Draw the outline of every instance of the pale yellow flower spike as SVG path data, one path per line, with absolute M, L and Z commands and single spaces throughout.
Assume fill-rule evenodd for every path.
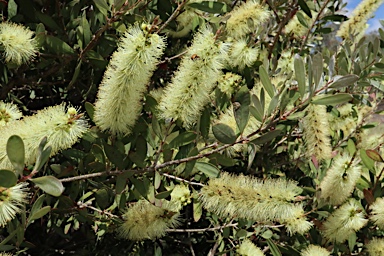
M 250 240 L 247 239 L 243 241 L 237 250 L 238 255 L 245 256 L 263 256 L 265 255 L 261 249 L 255 246 Z
M 302 205 L 292 203 L 302 190 L 295 182 L 282 179 L 272 179 L 260 180 L 247 176 L 240 175 L 236 176 L 226 173 L 222 173 L 220 178 L 211 179 L 208 185 L 203 187 L 200 193 L 200 199 L 204 208 L 222 217 L 236 216 L 240 218 L 261 222 L 272 221 L 278 221 L 283 224 L 286 224 L 290 234 L 298 233 L 303 234 L 309 230 L 312 224 L 306 220 Z
M 360 3 L 353 12 L 347 21 L 343 22 L 337 32 L 337 36 L 341 37 L 344 39 L 349 39 L 350 35 L 363 34 L 366 29 L 366 24 L 369 18 L 371 18 L 373 14 L 379 7 L 383 2 L 383 0 L 364 0 L 360 2 Z
M 35 163 L 38 152 L 37 149 L 41 141 L 45 137 L 47 137 L 47 143 L 46 147 L 50 146 L 52 147 L 51 156 L 56 154 L 60 151 L 71 147 L 81 138 L 88 128 L 87 122 L 82 114 L 79 114 L 75 108 L 71 107 L 67 109 L 64 104 L 46 108 L 39 111 L 36 115 L 25 117 L 21 120 L 12 121 L 12 125 L 8 125 L 1 128 L 0 139 L 0 168 L 8 169 L 12 169 L 13 167 L 8 158 L 6 152 L 6 145 L 10 136 L 15 135 L 20 136 L 23 140 L 25 148 L 25 164 L 31 164 Z
M 380 256 L 384 255 L 384 239 L 382 238 L 378 238 L 374 237 L 373 239 L 366 244 L 366 247 L 368 251 L 370 256 Z
M 22 209 L 22 205 L 28 201 L 26 199 L 28 195 L 27 192 L 27 188 L 26 188 L 28 184 L 24 182 L 25 183 L 20 183 L 12 187 L 8 188 L 0 187 L 0 227 L 3 227 L 19 213 Z
M 124 215 L 125 222 L 119 227 L 118 232 L 121 237 L 130 240 L 138 240 L 153 239 L 161 237 L 165 235 L 166 229 L 170 228 L 174 228 L 180 225 L 179 216 L 181 215 L 177 212 L 173 212 L 163 208 L 155 206 L 145 200 L 140 200 L 128 209 Z
M 371 206 L 371 211 L 370 220 L 373 221 L 375 225 L 377 225 L 380 229 L 384 229 L 384 210 L 383 212 L 384 206 L 384 198 L 377 198 L 373 204 Z
M 118 49 L 113 55 L 102 80 L 98 94 L 98 98 L 95 104 L 94 122 L 104 131 L 108 130 L 113 134 L 120 134 L 125 135 L 130 134 L 141 112 L 143 95 L 146 90 L 149 81 L 161 55 L 162 55 L 165 48 L 165 39 L 157 34 L 148 34 L 137 25 L 128 29 L 121 41 L 120 41 Z M 147 27 L 144 24 L 143 28 Z
M 247 34 L 255 32 L 260 28 L 262 24 L 268 20 L 271 16 L 271 14 L 266 8 L 261 5 L 256 1 L 250 0 L 237 7 L 230 13 L 230 17 L 227 21 L 226 30 L 229 36 L 235 38 L 239 38 L 243 37 Z
M 195 124 L 205 106 L 210 100 L 210 94 L 222 74 L 221 71 L 227 56 L 228 45 L 224 43 L 217 43 L 211 29 L 205 27 L 198 32 L 194 37 L 192 44 L 187 51 L 182 60 L 178 70 L 173 77 L 172 82 L 166 88 L 158 106 L 162 118 L 167 119 L 178 119 L 183 122 L 183 126 L 189 128 Z
M 321 197 L 327 200 L 330 204 L 335 205 L 340 205 L 349 198 L 355 187 L 357 181 L 361 175 L 361 168 L 356 161 L 352 161 L 352 157 L 347 154 L 342 155 L 344 156 L 338 156 L 334 158 L 332 166 L 327 170 L 326 175 L 321 182 L 320 186 L 321 190 Z
M 28 62 L 33 59 L 37 51 L 36 41 L 32 37 L 34 33 L 30 30 L 24 26 L 8 22 L 4 22 L 0 24 L 0 45 L 4 52 L 4 58 L 7 63 L 11 63 L 19 66 Z
M 0 101 L 0 128 L 15 120 L 19 119 L 22 117 L 22 113 L 19 110 L 15 104 L 7 103 Z
M 364 209 L 361 206 L 355 199 L 351 199 L 339 208 L 330 216 L 327 219 L 323 224 L 323 233 L 325 238 L 332 242 L 341 243 L 345 241 L 352 235 L 357 231 L 364 227 L 368 221 L 365 217 Z
M 314 156 L 319 160 L 330 159 L 332 150 L 330 140 L 330 132 L 327 114 L 326 110 L 326 106 L 322 105 L 315 105 L 309 104 L 307 115 L 303 118 L 304 137 L 307 149 L 307 158 Z
M 330 252 L 325 249 L 325 248 L 315 245 L 309 245 L 306 249 L 301 252 L 301 256 L 330 256 Z

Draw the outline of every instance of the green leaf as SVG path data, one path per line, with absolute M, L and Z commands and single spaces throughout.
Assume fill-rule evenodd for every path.
M 129 177 L 130 181 L 134 184 L 135 188 L 140 194 L 142 196 L 145 198 L 147 198 L 147 196 L 149 188 L 149 184 L 141 180 L 139 180 L 133 177 Z
M 261 81 L 263 86 L 271 98 L 275 95 L 275 89 L 269 78 L 269 76 L 263 65 L 262 64 L 259 68 L 259 72 L 260 78 Z
M 44 149 L 45 146 L 47 142 L 47 137 L 44 137 L 41 141 L 38 148 L 38 153 L 35 165 L 33 170 L 34 172 L 38 172 L 44 165 L 48 160 L 51 154 L 52 148 L 53 147 L 49 146 L 48 147 Z
M 282 132 L 281 130 L 275 129 L 277 130 L 273 130 L 255 139 L 250 142 L 254 144 L 257 145 L 263 144 L 272 140 L 281 134 Z
M 321 53 L 317 53 L 313 58 L 312 67 L 313 76 L 315 87 L 315 89 L 318 88 L 321 78 L 323 74 L 323 58 Z
M 340 14 L 336 15 L 331 15 L 325 16 L 321 19 L 327 21 L 329 20 L 330 21 L 337 21 L 341 22 L 347 20 L 348 17 L 344 15 L 339 15 Z
M 215 178 L 219 176 L 220 172 L 220 170 L 214 165 L 209 163 L 201 162 L 196 162 L 195 167 L 198 170 L 202 172 L 207 175 L 207 176 L 211 178 Z
M 361 149 L 360 152 L 360 157 L 363 163 L 369 170 L 373 172 L 374 170 L 375 162 L 369 157 L 364 149 Z
M 34 220 L 39 219 L 51 211 L 51 206 L 46 206 L 38 210 L 33 212 L 33 214 L 31 211 L 31 214 L 28 219 L 28 223 L 29 223 Z
M 13 135 L 8 139 L 6 147 L 7 156 L 14 167 L 17 175 L 21 175 L 24 169 L 25 161 L 25 149 L 23 141 L 18 135 Z
M 244 229 L 241 229 L 237 231 L 236 234 L 236 238 L 248 237 L 247 236 L 248 232 Z
M 201 201 L 194 199 L 193 202 L 193 218 L 195 222 L 199 221 L 201 217 L 203 212 L 202 205 Z
M 14 172 L 9 170 L 5 170 L 3 169 L 1 170 L 0 171 L 0 187 L 4 187 L 6 188 L 13 187 L 17 182 L 17 178 Z
M 45 192 L 53 196 L 57 197 L 61 195 L 63 193 L 64 189 L 64 188 L 60 180 L 59 181 L 56 177 L 50 176 L 45 176 L 36 178 L 29 180 L 33 182 L 33 183 Z
M 42 194 L 34 203 L 32 207 L 30 212 L 30 216 L 34 214 L 34 213 L 40 209 L 41 209 L 42 206 L 46 197 L 46 194 Z
M 243 132 L 248 122 L 249 118 L 249 114 L 250 96 L 249 90 L 247 86 L 243 86 L 238 92 L 235 96 L 235 102 L 237 102 L 241 105 L 238 107 L 233 107 L 234 114 L 237 126 L 241 134 Z
M 211 125 L 210 120 L 210 112 L 209 108 L 206 107 L 203 111 L 201 115 L 199 125 L 200 123 L 199 129 L 201 134 L 203 138 L 207 139 L 209 135 L 210 125 Z
M 250 111 L 253 116 L 259 121 L 261 122 L 263 121 L 264 113 L 264 107 L 259 99 L 256 95 L 252 95 L 251 100 L 252 98 L 253 106 L 250 107 Z
M 172 192 L 172 190 L 167 191 L 161 192 L 156 194 L 155 197 L 157 199 L 164 199 L 168 197 L 169 197 Z
M 79 60 L 74 72 L 74 73 L 70 82 L 67 88 L 67 90 L 73 86 L 73 85 L 77 80 L 81 70 L 82 60 Z
M 105 159 L 105 155 L 103 150 L 101 146 L 97 144 L 93 144 L 95 145 L 92 145 L 91 151 L 95 158 L 100 162 L 104 164 L 106 163 Z
M 192 3 L 188 4 L 189 7 L 197 9 L 205 12 L 212 13 L 217 14 L 215 13 L 222 14 L 226 13 L 228 12 L 227 7 L 227 5 L 223 3 L 210 1 L 201 1 L 203 2 L 196 3 Z
M 85 108 L 87 113 L 91 120 L 93 120 L 94 114 L 94 105 L 89 102 L 85 102 Z
M 232 129 L 232 128 L 225 124 L 220 123 L 213 126 L 212 129 L 214 135 L 217 140 L 225 144 L 231 144 L 235 142 L 237 138 L 237 137 Z
M 381 156 L 377 151 L 373 150 L 366 150 L 366 152 L 367 156 L 376 162 L 384 162 L 383 158 Z
M 267 230 L 261 235 L 264 239 L 268 239 L 272 238 L 273 234 L 273 232 L 272 231 L 268 229 L 269 230 Z
M 164 147 L 169 148 L 175 148 L 175 149 L 180 147 L 191 143 L 195 140 L 197 136 L 196 133 L 192 132 L 185 132 L 180 134 L 176 137 L 166 146 Z
M 336 76 L 335 75 L 334 80 L 329 86 L 329 88 L 341 88 L 353 85 L 353 84 L 359 80 L 359 76 L 352 74 L 348 74 L 350 75 L 340 76 Z
M 121 153 L 117 147 L 107 144 L 104 144 L 104 147 L 105 153 L 109 161 L 113 163 L 117 168 L 121 170 L 125 168 L 125 164 L 124 159 L 125 155 L 122 152 Z M 146 146 L 146 141 L 145 144 Z M 145 153 L 146 155 L 146 150 Z M 143 159 L 142 161 L 144 161 Z
M 96 191 L 95 195 L 95 199 L 97 204 L 102 210 L 106 209 L 109 205 L 109 195 L 107 189 L 103 188 Z
M 273 240 L 269 239 L 267 239 L 267 243 L 270 249 L 273 256 L 282 256 L 282 255 L 276 244 L 275 244 Z
M 312 15 L 310 9 L 304 0 L 299 0 L 298 3 L 301 8 L 308 17 L 312 18 Z
M 314 104 L 321 105 L 336 105 L 348 102 L 353 98 L 351 94 L 345 93 L 337 93 L 339 94 L 331 95 L 324 95 L 316 96 L 312 99 L 312 103 Z
M 349 139 L 347 143 L 347 148 L 350 155 L 354 155 L 356 151 L 356 147 L 354 141 L 351 139 Z
M 294 64 L 295 76 L 298 83 L 298 86 L 299 92 L 302 98 L 304 98 L 305 90 L 305 81 L 306 81 L 304 61 L 303 60 L 300 56 L 301 55 L 296 54 L 294 58 Z
M 48 48 L 52 53 L 59 54 L 73 54 L 74 52 L 74 50 L 66 43 L 60 39 L 56 37 L 49 35 L 47 35 L 46 38 L 46 43 Z
M 82 17 L 80 24 L 80 26 L 83 30 L 83 39 L 84 45 L 86 45 L 90 42 L 92 35 L 92 34 L 89 23 L 86 17 L 86 11 L 84 11 Z
M 104 16 L 108 16 L 108 13 L 109 7 L 106 0 L 93 0 L 93 1 L 95 4 L 97 8 Z
M 61 27 L 60 27 L 50 15 L 43 13 L 35 11 L 34 14 L 46 27 L 50 28 L 54 31 L 62 31 Z
M 42 151 L 42 152 L 38 154 L 36 162 L 33 170 L 36 172 L 40 170 L 45 164 L 48 160 L 51 154 L 52 148 L 53 147 L 49 146 L 47 148 Z
M 7 19 L 10 20 L 15 16 L 17 15 L 17 11 L 18 7 L 15 1 L 13 0 L 9 0 L 8 3 L 8 15 Z
M 152 129 L 156 136 L 162 140 L 164 139 L 164 137 L 158 120 L 155 115 L 153 115 L 151 125 L 152 123 Z

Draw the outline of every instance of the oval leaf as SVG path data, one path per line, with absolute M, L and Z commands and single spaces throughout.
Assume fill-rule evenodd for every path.
M 358 76 L 353 74 L 348 74 L 350 75 L 347 75 L 339 77 L 335 77 L 334 82 L 329 85 L 329 88 L 340 88 L 349 86 L 353 84 L 359 80 L 359 78 Z
M 367 156 L 377 162 L 384 162 L 382 158 L 378 152 L 374 150 L 366 150 L 366 152 Z
M 36 211 L 29 217 L 28 222 L 31 222 L 33 220 L 39 219 L 45 215 L 50 212 L 51 208 L 50 206 L 46 206 Z
M 314 97 L 312 102 L 313 104 L 322 105 L 336 105 L 348 102 L 349 101 L 352 99 L 352 95 L 345 93 L 338 93 L 340 94 L 330 95 L 323 95 Z
M 17 179 L 15 173 L 9 170 L 0 170 L 0 187 L 3 187 L 8 188 L 13 186 L 16 185 Z
M 273 130 L 255 139 L 250 142 L 256 145 L 263 144 L 272 140 L 277 137 L 277 136 L 281 134 L 281 130 Z
M 57 197 L 61 195 L 64 190 L 64 188 L 60 180 L 52 176 L 46 176 L 42 177 L 39 177 L 34 179 L 30 179 L 33 183 L 45 192 L 53 196 L 55 196 Z
M 16 170 L 18 174 L 21 174 L 24 169 L 25 154 L 25 150 L 23 141 L 20 137 L 16 135 L 13 135 L 8 139 L 6 149 L 7 155 L 12 164 Z
M 231 144 L 235 142 L 237 138 L 237 137 L 232 129 L 232 128 L 227 125 L 220 123 L 213 126 L 212 129 L 214 135 L 217 140 L 225 144 Z
M 166 148 L 178 148 L 185 145 L 189 144 L 195 140 L 197 136 L 196 133 L 192 132 L 186 132 L 180 134 L 171 141 Z
M 214 178 L 218 177 L 220 173 L 220 170 L 214 165 L 209 163 L 201 162 L 196 162 L 195 167 L 197 169 L 205 174 L 209 177 Z
M 259 69 L 260 80 L 261 80 L 263 86 L 269 95 L 271 99 L 272 97 L 273 99 L 275 89 L 269 78 L 269 76 L 267 72 L 264 67 L 264 66 L 261 65 Z
M 295 76 L 298 83 L 298 86 L 299 92 L 302 98 L 304 97 L 305 91 L 305 68 L 303 59 L 299 56 L 301 55 L 296 54 L 294 58 L 294 64 Z

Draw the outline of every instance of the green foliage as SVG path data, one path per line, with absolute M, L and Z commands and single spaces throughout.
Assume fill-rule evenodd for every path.
M 4 27 L 24 32 L 25 46 L 20 48 L 0 30 L 1 71 L 0 80 L 0 142 L 4 152 L 0 154 L 0 251 L 21 255 L 73 255 L 235 255 L 246 252 L 252 255 L 299 255 L 313 251 L 326 255 L 376 255 L 382 248 L 384 215 L 382 210 L 384 119 L 381 114 L 384 91 L 384 30 L 366 36 L 362 30 L 345 38 L 334 39 L 341 22 L 345 21 L 342 1 L 293 1 L 232 1 L 107 0 L 47 1 L 11 0 L 0 4 Z

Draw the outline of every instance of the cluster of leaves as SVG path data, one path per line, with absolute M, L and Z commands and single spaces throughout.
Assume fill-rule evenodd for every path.
M 365 132 L 378 124 L 373 121 L 381 121 L 378 104 L 384 92 L 384 31 L 368 40 L 364 37 L 351 42 L 339 42 L 335 50 L 322 47 L 324 35 L 332 32 L 333 25 L 347 18 L 339 13 L 343 6 L 342 1 L 277 1 L 264 1 L 274 17 L 259 31 L 247 38 L 249 46 L 256 47 L 265 53 L 263 57 L 242 69 L 236 67 L 226 70 L 242 76 L 237 86 L 230 95 L 220 89 L 220 84 L 211 95 L 211 102 L 204 108 L 197 123 L 192 127 L 185 128 L 179 120 L 163 120 L 158 112 L 158 97 L 152 92 L 165 87 L 178 67 L 180 58 L 198 29 L 209 23 L 219 37 L 237 1 L 207 1 L 197 2 L 161 0 L 153 1 L 94 0 L 52 1 L 45 0 L 37 1 L 8 0 L 0 2 L 4 20 L 24 24 L 35 32 L 39 53 L 33 62 L 17 67 L 2 63 L 0 100 L 16 102 L 27 113 L 63 102 L 69 102 L 86 110 L 87 116 L 92 123 L 97 90 L 109 60 L 123 32 L 134 23 L 148 23 L 161 34 L 176 35 L 185 29 L 177 18 L 187 11 L 194 13 L 189 25 L 190 30 L 181 37 L 168 37 L 166 50 L 149 84 L 143 102 L 143 110 L 131 134 L 126 136 L 113 136 L 93 125 L 79 143 L 49 159 L 50 153 L 43 140 L 40 146 L 40 159 L 32 166 L 24 166 L 22 141 L 16 136 L 9 138 L 7 153 L 17 173 L 22 173 L 20 181 L 31 181 L 30 196 L 23 212 L 0 230 L 0 251 L 50 255 L 62 254 L 93 255 L 125 255 L 129 253 L 140 255 L 204 255 L 217 253 L 235 255 L 237 246 L 246 238 L 273 255 L 297 255 L 310 244 L 318 244 L 329 248 L 335 256 L 362 252 L 365 242 L 384 233 L 371 223 L 349 237 L 347 242 L 335 243 L 324 238 L 321 231 L 323 223 L 337 209 L 320 198 L 320 183 L 334 162 L 315 154 L 310 156 L 306 153 L 311 145 L 302 134 L 306 128 L 303 121 L 309 106 L 325 106 L 326 114 L 337 123 L 347 118 L 339 108 L 349 104 L 352 110 L 346 115 L 353 120 L 351 129 L 333 125 L 329 137 L 333 156 L 346 152 L 361 163 L 362 174 L 350 196 L 360 201 L 367 215 L 374 200 L 383 195 L 380 149 L 380 135 L 371 147 L 362 146 Z M 225 217 L 204 210 L 200 198 L 200 189 L 225 171 L 234 174 L 251 175 L 258 178 L 284 178 L 296 181 L 303 190 L 298 200 L 302 201 L 307 217 L 315 226 L 304 235 L 290 235 L 284 226 L 277 222 L 261 223 L 235 216 Z M 116 231 L 124 222 L 123 215 L 127 208 L 143 198 L 156 206 L 164 199 L 170 199 L 172 191 L 179 184 L 186 184 L 192 192 L 181 211 L 182 226 L 178 229 L 168 229 L 167 235 L 156 240 L 128 241 L 118 237 Z M 13 187 L 18 180 L 12 171 L 0 170 L 0 187 Z M 295 16 L 306 32 L 300 37 L 285 27 Z M 230 106 L 233 110 L 234 127 L 220 118 Z M 252 119 L 259 124 L 255 130 L 247 131 Z

